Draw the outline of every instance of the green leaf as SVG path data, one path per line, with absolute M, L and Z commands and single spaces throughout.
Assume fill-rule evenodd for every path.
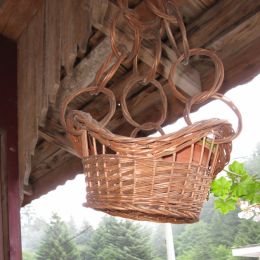
M 230 172 L 228 172 L 228 176 L 232 179 L 233 182 L 238 182 L 241 180 L 239 179 L 244 180 L 249 176 L 250 176 L 247 172 L 245 168 L 243 163 L 240 163 L 236 161 L 235 161 L 228 167 Z
M 225 198 L 227 197 L 230 191 L 231 185 L 232 187 L 232 182 L 226 178 L 225 177 L 221 177 L 221 178 L 216 179 L 212 182 L 211 187 L 211 191 L 216 197 L 220 197 L 224 199 Z
M 236 209 L 236 205 L 237 201 L 236 199 L 230 198 L 225 200 L 220 198 L 220 199 L 215 200 L 214 203 L 215 208 L 220 210 L 222 212 L 220 213 L 226 214 L 231 211 Z
M 240 163 L 236 161 L 233 162 L 233 163 L 228 166 L 230 167 L 228 167 L 230 171 L 235 173 L 241 175 L 241 176 L 248 175 L 243 163 Z

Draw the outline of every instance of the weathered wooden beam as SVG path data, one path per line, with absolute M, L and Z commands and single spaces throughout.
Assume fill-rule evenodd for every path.
M 232 0 L 220 0 L 214 5 L 205 12 L 197 19 L 189 25 L 187 27 L 187 33 L 190 46 L 194 48 L 199 47 L 206 47 L 212 44 L 225 35 L 227 35 L 233 30 L 240 24 L 244 22 L 256 14 L 260 11 L 260 2 L 253 0 L 244 0 L 236 1 L 236 3 Z M 260 29 L 255 28 L 256 31 Z M 235 35 L 238 37 L 240 35 Z
M 0 10 L 0 33 L 9 38 L 16 41 L 25 29 L 30 22 L 33 17 L 43 4 L 44 0 L 5 0 Z
M 228 34 L 223 35 L 213 42 L 206 46 L 215 50 L 222 59 L 224 65 L 225 71 L 225 76 L 223 84 L 221 91 L 224 92 L 238 85 L 245 84 L 256 76 L 260 71 L 260 55 L 258 55 L 260 50 L 260 30 L 257 28 L 260 28 L 260 12 L 255 13 L 255 14 L 238 24 L 230 30 Z M 202 75 L 203 81 L 205 85 L 209 84 L 212 80 L 213 70 L 208 70 L 210 71 L 205 71 Z
M 189 66 L 180 65 L 178 67 L 175 79 L 177 86 L 189 95 L 193 95 L 200 92 L 201 88 L 200 79 L 198 72 L 193 68 Z M 93 26 L 108 36 L 110 35 L 110 31 L 112 20 L 114 16 L 118 15 L 119 9 L 116 5 L 111 2 L 109 2 L 108 8 L 105 16 L 103 24 L 93 18 Z M 177 58 L 176 54 L 166 44 L 162 44 L 162 48 L 164 49 L 164 54 L 161 59 L 160 65 L 157 72 L 167 79 L 168 78 L 171 65 Z M 130 52 L 132 47 L 132 43 L 131 32 L 126 24 L 121 22 L 117 26 L 117 35 L 119 40 L 120 38 L 120 43 L 124 43 L 124 44 Z M 143 44 L 140 51 L 139 57 L 143 62 L 149 66 L 153 63 L 154 56 L 151 50 L 152 48 L 151 43 L 147 40 L 143 40 Z M 145 46 L 150 46 L 151 48 L 143 47 Z
M 74 150 L 68 139 L 60 135 L 57 135 L 57 133 L 52 131 L 48 131 L 47 129 L 44 130 L 40 129 L 39 132 L 40 137 L 41 137 L 46 141 L 55 145 L 61 149 L 68 152 L 73 155 L 75 156 L 79 156 L 78 155 Z

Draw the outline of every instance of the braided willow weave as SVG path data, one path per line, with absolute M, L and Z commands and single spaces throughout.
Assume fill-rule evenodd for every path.
M 223 64 L 215 53 L 204 49 L 189 49 L 185 28 L 181 15 L 174 1 L 162 0 L 160 6 L 153 1 L 143 1 L 155 16 L 154 20 L 147 22 L 141 21 L 136 13 L 128 8 L 127 0 L 122 0 L 117 2 L 121 11 L 113 18 L 111 30 L 111 42 L 112 52 L 100 68 L 93 83 L 89 86 L 78 89 L 71 93 L 64 101 L 61 108 L 61 121 L 76 151 L 82 158 L 87 187 L 87 201 L 84 206 L 105 212 L 111 215 L 140 220 L 176 223 L 191 223 L 197 221 L 204 201 L 207 199 L 211 182 L 229 161 L 232 141 L 240 132 L 242 127 L 241 116 L 238 110 L 232 102 L 222 95 L 217 93 L 223 81 L 224 75 Z M 167 110 L 167 98 L 163 88 L 156 78 L 157 69 L 161 58 L 161 36 L 165 30 L 172 47 L 177 54 L 181 53 L 175 41 L 171 27 L 178 25 L 182 36 L 183 53 L 172 66 L 169 75 L 169 85 L 176 97 L 185 104 L 184 116 L 187 126 L 176 132 L 165 135 L 161 127 L 166 118 Z M 202 55 L 211 58 L 215 66 L 215 77 L 211 88 L 190 98 L 177 90 L 174 80 L 177 65 L 181 63 L 187 64 L 191 56 Z M 147 84 L 152 85 L 158 89 L 162 100 L 162 114 L 158 122 L 147 122 L 141 125 L 132 118 L 126 102 L 127 95 L 136 84 Z M 129 137 L 112 134 L 106 127 L 116 111 L 116 99 L 112 91 L 106 87 L 122 63 L 133 63 L 133 74 L 122 89 L 121 102 L 121 107 L 125 120 L 136 128 Z M 237 131 L 234 131 L 230 123 L 220 119 L 211 119 L 192 123 L 189 114 L 193 104 L 200 104 L 212 98 L 221 100 L 228 105 L 236 114 L 239 120 Z M 77 110 L 72 110 L 66 114 L 67 107 L 72 100 L 85 92 L 97 94 L 102 93 L 108 97 L 110 108 L 107 115 L 99 123 L 88 113 Z M 155 42 L 154 60 L 150 70 L 144 75 L 138 71 L 138 55 L 143 39 L 147 39 Z M 130 52 L 116 41 L 116 25 L 120 16 L 126 20 L 134 35 L 134 41 Z M 139 130 L 147 131 L 158 130 L 163 136 L 135 138 Z

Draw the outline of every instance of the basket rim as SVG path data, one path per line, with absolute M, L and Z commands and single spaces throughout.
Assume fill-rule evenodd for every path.
M 90 114 L 83 111 L 77 110 L 71 110 L 68 115 L 67 120 L 71 120 L 71 122 L 76 120 L 80 123 L 81 127 L 81 131 L 87 131 L 91 133 L 95 133 L 109 135 L 111 140 L 117 140 L 118 142 L 131 143 L 135 142 L 140 143 L 146 143 L 158 141 L 163 141 L 168 138 L 175 139 L 182 136 L 190 136 L 194 132 L 200 131 L 205 128 L 204 134 L 193 140 L 195 141 L 199 140 L 206 135 L 205 133 L 214 134 L 213 130 L 217 130 L 220 126 L 224 126 L 228 127 L 233 130 L 232 124 L 227 120 L 216 118 L 207 119 L 198 121 L 184 127 L 176 131 L 160 136 L 135 137 L 131 137 L 115 134 L 110 131 L 107 127 L 102 127 L 100 123 L 93 118 Z

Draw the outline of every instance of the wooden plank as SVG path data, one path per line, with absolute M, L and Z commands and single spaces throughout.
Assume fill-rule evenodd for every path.
M 47 93 L 47 105 L 46 110 L 48 107 L 48 102 L 54 104 L 56 99 L 56 95 L 60 85 L 61 65 L 61 14 L 62 2 L 54 0 L 45 0 L 45 20 L 44 43 L 44 88 Z
M 260 28 L 260 11 L 254 15 L 238 24 L 238 25 L 231 30 L 228 34 L 224 35 L 214 42 L 206 46 L 217 51 L 218 55 L 222 58 L 225 69 L 225 77 L 222 89 L 222 92 L 224 92 L 231 88 L 241 84 L 244 84 L 252 79 L 259 73 L 260 69 L 260 62 L 259 55 L 255 55 L 259 52 L 260 40 L 260 30 L 257 28 Z M 208 70 L 210 71 L 205 71 L 202 75 L 203 81 L 206 86 L 212 81 L 213 69 Z
M 182 14 L 183 14 L 186 23 L 190 23 L 190 22 L 198 17 L 207 9 L 215 4 L 216 0 L 178 0 L 178 4 Z
M 46 95 L 43 84 L 43 46 L 44 40 L 43 36 L 44 30 L 43 31 L 44 23 L 44 9 L 42 8 L 33 19 L 29 26 L 19 39 L 18 44 L 18 82 L 19 86 L 18 91 L 18 99 L 19 139 L 19 171 L 22 176 L 24 176 L 25 182 L 28 182 L 28 178 L 31 170 L 31 157 L 34 153 L 35 148 L 38 138 L 38 126 L 46 111 L 46 104 L 42 104 L 46 98 L 42 95 Z
M 75 156 L 79 157 L 79 156 L 72 147 L 68 139 L 61 136 L 62 135 L 57 135 L 57 133 L 52 131 L 49 131 L 45 129 L 44 131 L 40 130 L 39 131 L 39 135 L 45 140 L 49 143 L 53 144 L 61 149 L 66 151 Z
M 176 72 L 175 81 L 179 88 L 189 95 L 193 95 L 197 93 L 201 90 L 200 79 L 198 72 L 189 66 L 179 65 Z M 113 17 L 118 13 L 119 9 L 117 6 L 110 2 L 104 19 L 104 23 L 102 24 L 94 19 L 93 24 L 96 28 L 104 33 L 109 37 L 110 29 Z M 167 79 L 168 77 L 171 65 L 177 58 L 175 53 L 167 45 L 163 44 L 161 45 L 167 54 L 166 58 L 163 54 L 162 56 L 160 64 L 158 71 L 161 75 Z M 131 36 L 131 32 L 128 27 L 125 23 L 118 23 L 117 30 L 117 34 L 122 44 L 123 42 L 126 47 L 130 52 L 132 44 Z M 139 57 L 141 60 L 149 66 L 153 63 L 154 56 L 148 48 L 142 46 Z M 151 46 L 150 42 L 144 39 L 144 46 Z
M 3 4 L 0 13 L 0 33 L 13 40 L 17 40 L 22 33 L 30 22 L 33 17 L 37 12 L 43 4 L 43 0 L 6 0 Z
M 86 52 L 86 48 L 87 44 L 91 31 L 91 22 L 90 11 L 91 5 L 85 0 L 72 1 L 70 0 L 64 0 L 61 6 L 62 13 L 61 14 L 61 39 L 62 37 L 61 46 L 62 50 L 61 54 L 62 58 L 62 63 L 68 75 L 72 72 L 75 61 L 78 54 L 78 46 L 81 57 Z
M 187 31 L 189 42 L 191 47 L 202 47 L 207 46 L 216 41 L 221 37 L 227 34 L 241 23 L 245 21 L 260 11 L 260 1 L 250 0 L 243 0 L 237 1 L 235 5 L 233 0 L 220 0 L 213 6 L 205 12 L 197 19 L 187 27 Z

